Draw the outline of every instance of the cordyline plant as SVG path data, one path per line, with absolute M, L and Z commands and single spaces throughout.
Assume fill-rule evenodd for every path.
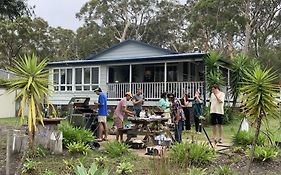
M 49 108 L 50 104 L 47 97 L 49 96 L 48 79 L 49 75 L 48 70 L 45 69 L 48 63 L 46 59 L 38 63 L 38 58 L 35 54 L 29 56 L 25 56 L 18 61 L 15 61 L 14 66 L 9 68 L 10 71 L 15 74 L 14 78 L 10 79 L 5 83 L 9 91 L 9 92 L 16 91 L 21 91 L 16 95 L 16 100 L 20 100 L 20 105 L 19 109 L 18 114 L 21 118 L 21 124 L 24 120 L 26 110 L 27 112 L 28 131 L 29 139 L 29 148 L 33 149 L 33 141 L 36 128 L 38 118 L 43 126 L 44 125 L 43 120 L 43 114 L 42 109 L 44 109 L 44 102 Z
M 268 122 L 268 117 L 276 115 L 278 111 L 278 107 L 277 102 L 275 98 L 278 92 L 278 86 L 272 83 L 277 77 L 275 73 L 271 73 L 270 69 L 261 70 L 260 66 L 256 66 L 253 70 L 246 71 L 244 80 L 243 78 L 242 87 L 240 88 L 242 95 L 242 110 L 249 118 L 253 123 L 256 128 L 256 130 L 251 149 L 250 154 L 250 158 L 246 170 L 246 174 L 249 174 L 250 170 L 251 163 L 253 160 L 256 144 L 260 131 L 262 121 Z

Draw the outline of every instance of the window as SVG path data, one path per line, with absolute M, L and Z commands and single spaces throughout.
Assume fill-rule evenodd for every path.
M 53 72 L 53 78 L 54 90 L 57 91 L 89 91 L 93 90 L 99 86 L 99 67 L 80 67 L 78 68 L 72 68 L 54 69 Z

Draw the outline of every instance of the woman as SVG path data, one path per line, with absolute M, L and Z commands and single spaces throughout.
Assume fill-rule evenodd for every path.
M 114 112 L 114 116 L 113 114 L 114 120 L 114 124 L 117 128 L 116 139 L 118 142 L 120 137 L 120 141 L 123 141 L 123 130 L 122 132 L 123 126 L 123 122 L 125 115 L 134 116 L 134 112 L 128 110 L 126 104 L 126 102 L 130 100 L 132 98 L 132 94 L 129 92 L 127 92 L 124 97 L 118 104 Z
M 201 133 L 202 129 L 201 127 L 201 123 L 199 118 L 202 114 L 202 106 L 203 102 L 200 98 L 200 92 L 198 91 L 196 91 L 194 96 L 194 100 L 192 104 L 193 113 L 195 125 L 195 129 L 196 133 Z
M 175 140 L 178 142 L 182 142 L 182 136 L 183 120 L 184 115 L 183 112 L 180 102 L 175 96 L 174 94 L 169 94 L 168 96 L 169 100 L 171 103 L 171 110 L 172 120 L 174 121 L 175 125 Z
M 160 110 L 164 112 L 164 116 L 165 118 L 169 118 L 168 123 L 171 123 L 171 119 L 170 112 L 171 112 L 170 107 L 170 103 L 167 98 L 167 93 L 165 92 L 164 91 L 161 95 L 161 99 L 159 101 L 159 106 Z
M 180 101 L 181 101 L 182 108 L 184 113 L 185 121 L 185 130 L 190 131 L 191 129 L 190 114 L 190 110 L 189 112 L 188 106 L 190 102 L 189 101 L 190 95 L 187 93 L 186 92 Z M 183 129 L 184 131 L 184 126 Z

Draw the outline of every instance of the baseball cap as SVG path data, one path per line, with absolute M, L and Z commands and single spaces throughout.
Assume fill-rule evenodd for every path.
M 96 91 L 101 92 L 102 92 L 101 88 L 99 87 L 95 89 L 94 88 L 94 92 L 98 92 Z
M 132 98 L 133 97 L 131 92 L 127 92 L 126 91 L 125 96 L 127 95 L 131 97 Z

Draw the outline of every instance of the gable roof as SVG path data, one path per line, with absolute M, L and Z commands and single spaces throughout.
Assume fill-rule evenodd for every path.
M 126 40 L 113 46 L 97 54 L 93 54 L 86 58 L 86 60 L 92 60 L 99 61 L 103 60 L 103 61 L 107 60 L 108 61 L 113 60 L 111 61 L 118 59 L 118 60 L 122 60 L 123 58 L 130 59 L 140 57 L 147 57 L 158 56 L 176 54 L 178 53 L 167 49 L 166 49 L 150 45 L 139 41 L 133 40 Z

